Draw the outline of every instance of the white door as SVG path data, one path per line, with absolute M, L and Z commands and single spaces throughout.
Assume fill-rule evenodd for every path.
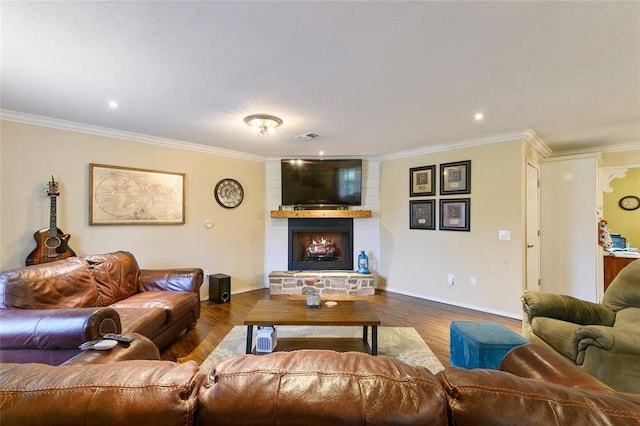
M 540 221 L 539 214 L 539 170 L 537 166 L 527 161 L 526 203 L 526 284 L 525 286 L 526 290 L 541 290 L 540 285 L 540 246 L 539 225 Z

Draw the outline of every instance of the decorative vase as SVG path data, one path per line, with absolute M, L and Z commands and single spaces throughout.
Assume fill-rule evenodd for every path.
M 369 260 L 364 250 L 362 250 L 359 255 L 358 258 L 358 266 L 357 273 L 362 274 L 369 274 Z

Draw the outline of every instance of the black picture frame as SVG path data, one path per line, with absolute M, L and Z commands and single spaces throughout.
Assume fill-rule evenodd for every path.
M 459 199 L 440 199 L 440 223 L 439 228 L 440 230 L 461 231 L 470 232 L 470 198 L 461 198 Z
M 410 229 L 414 229 L 435 230 L 435 200 L 410 200 Z
M 410 168 L 410 197 L 423 196 L 434 196 L 436 193 L 436 180 L 435 178 L 436 166 L 434 165 Z
M 465 194 L 471 194 L 471 160 L 467 160 L 465 161 L 453 162 L 440 164 L 440 195 Z

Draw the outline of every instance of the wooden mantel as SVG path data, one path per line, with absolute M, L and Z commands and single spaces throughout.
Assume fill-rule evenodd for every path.
M 372 210 L 271 210 L 271 218 L 372 218 Z

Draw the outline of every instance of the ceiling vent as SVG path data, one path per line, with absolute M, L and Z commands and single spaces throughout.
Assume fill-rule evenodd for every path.
M 306 132 L 308 133 L 305 133 L 295 136 L 294 139 L 308 141 L 316 138 L 320 136 L 319 135 L 315 133 L 311 132 Z

